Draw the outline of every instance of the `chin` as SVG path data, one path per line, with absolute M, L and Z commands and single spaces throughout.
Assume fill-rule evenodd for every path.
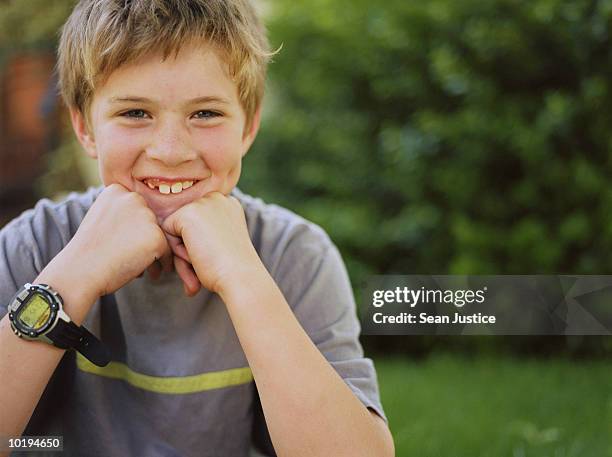
M 152 189 L 140 182 L 136 182 L 135 191 L 144 197 L 147 204 L 157 217 L 158 221 L 163 220 L 182 207 L 198 199 L 205 193 L 206 185 L 206 181 L 199 181 L 199 182 L 177 194 L 162 194 L 156 189 Z
M 151 201 L 144 196 L 147 203 L 150 208 L 154 213 L 159 221 L 162 221 L 182 207 L 189 203 L 189 201 L 185 202 L 168 202 L 162 203 L 155 200 Z

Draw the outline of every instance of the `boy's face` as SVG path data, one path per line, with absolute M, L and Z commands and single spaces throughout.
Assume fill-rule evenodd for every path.
M 116 183 L 142 195 L 158 217 L 163 219 L 184 205 L 214 190 L 228 195 L 238 181 L 241 169 L 241 160 L 253 142 L 259 126 L 259 110 L 250 126 L 245 130 L 245 114 L 239 102 L 236 85 L 230 78 L 223 62 L 211 48 L 183 48 L 175 60 L 173 54 L 164 62 L 159 54 L 123 66 L 116 70 L 96 92 L 91 105 L 91 132 L 87 132 L 82 114 L 71 109 L 71 117 L 76 134 L 89 155 L 98 160 L 101 179 L 105 186 Z

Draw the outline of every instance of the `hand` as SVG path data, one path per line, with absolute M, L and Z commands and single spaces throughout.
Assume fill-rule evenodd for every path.
M 136 193 L 130 191 L 118 184 L 112 184 L 104 189 L 86 214 L 75 235 L 62 252 L 64 258 L 69 257 L 68 265 L 85 280 L 85 284 L 92 288 L 92 292 L 97 297 L 114 292 L 138 276 L 159 259 L 164 259 L 172 254 L 169 244 L 153 213 L 147 205 L 143 197 Z
M 249 236 L 244 212 L 240 203 L 235 197 L 225 195 L 219 192 L 212 192 L 182 207 L 165 219 L 161 226 L 168 236 L 182 238 L 183 244 L 172 245 L 172 249 L 179 263 L 174 266 L 181 269 L 191 263 L 199 280 L 204 287 L 219 294 L 225 289 L 232 286 L 231 280 L 237 272 L 261 267 L 261 262 Z
M 164 232 L 171 250 L 167 257 L 161 259 L 161 264 L 164 265 L 164 259 L 166 259 L 169 264 L 169 271 L 172 271 L 173 267 L 183 282 L 185 294 L 189 297 L 196 295 L 201 288 L 201 284 L 191 264 L 191 261 L 183 243 L 181 239 Z M 168 271 L 165 267 L 163 271 Z

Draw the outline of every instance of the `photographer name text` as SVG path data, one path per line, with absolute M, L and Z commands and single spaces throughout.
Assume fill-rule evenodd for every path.
M 391 290 L 373 290 L 371 303 L 374 308 L 380 308 L 387 304 L 400 304 L 412 308 L 420 304 L 430 305 L 441 304 L 452 304 L 456 308 L 461 308 L 470 304 L 482 304 L 485 300 L 487 287 L 476 290 L 433 290 L 422 287 L 418 289 L 412 289 L 405 287 L 397 287 Z M 452 314 L 445 314 L 426 312 L 402 312 L 394 314 L 388 314 L 381 312 L 373 312 L 372 321 L 377 324 L 495 324 L 496 316 L 479 312 L 471 313 L 464 313 L 456 312 Z

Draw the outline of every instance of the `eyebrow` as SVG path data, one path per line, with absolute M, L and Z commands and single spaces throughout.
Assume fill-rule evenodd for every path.
M 119 97 L 112 97 L 108 100 L 110 104 L 114 104 L 128 102 L 133 102 L 151 104 L 157 104 L 157 102 L 153 100 L 144 97 L 134 96 L 121 96 Z M 188 100 L 183 104 L 186 106 L 202 103 L 212 102 L 216 102 L 222 104 L 230 104 L 229 100 L 221 97 L 213 96 L 203 96 Z

